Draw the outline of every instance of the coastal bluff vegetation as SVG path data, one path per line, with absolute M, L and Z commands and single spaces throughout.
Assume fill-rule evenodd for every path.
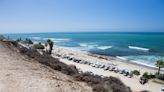
M 28 49 L 22 46 L 15 41 L 8 41 L 4 42 L 0 41 L 1 48 L 4 50 L 3 48 L 5 48 L 5 50 L 10 50 L 10 52 L 15 53 L 17 56 L 17 58 L 22 58 L 22 57 L 26 58 L 29 62 L 34 62 L 39 64 L 48 66 L 49 67 L 54 71 L 53 74 L 57 73 L 57 74 L 61 73 L 61 76 L 60 75 L 57 77 L 62 77 L 59 79 L 57 78 L 53 78 L 52 81 L 55 80 L 63 80 L 63 81 L 65 80 L 61 78 L 64 76 L 67 76 L 71 78 L 73 80 L 69 80 L 71 84 L 72 82 L 76 84 L 76 82 L 79 83 L 83 82 L 87 84 L 88 85 L 83 85 L 79 87 L 80 84 L 78 84 L 76 88 L 75 84 L 73 87 L 75 88 L 73 89 L 69 89 L 67 92 L 89 92 L 93 91 L 94 92 L 132 92 L 130 88 L 125 85 L 117 78 L 113 77 L 106 77 L 102 78 L 101 76 L 96 75 L 92 75 L 89 73 L 79 73 L 75 66 L 73 65 L 67 65 L 61 62 L 57 59 L 53 57 L 52 57 L 48 54 L 43 52 L 41 55 L 36 49 Z M 69 85 L 68 81 L 67 80 L 64 81 L 67 81 L 61 88 L 65 88 L 67 84 Z M 88 86 L 89 87 L 93 88 L 91 89 L 93 90 L 89 90 Z M 78 91 L 76 90 L 77 91 L 73 90 L 75 89 L 79 89 Z M 79 88 L 82 87 L 83 87 L 83 90 Z M 63 91 L 61 92 L 66 92 L 66 91 L 67 90 Z M 56 84 L 56 85 L 60 86 L 57 84 Z M 8 57 L 10 57 L 9 55 Z M 27 61 L 26 63 L 28 63 Z M 30 81 L 29 79 L 28 81 Z

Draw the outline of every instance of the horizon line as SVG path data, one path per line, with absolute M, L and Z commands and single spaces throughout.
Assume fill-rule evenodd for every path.
M 163 31 L 68 31 L 54 32 L 49 31 L 47 32 L 21 32 L 7 33 L 0 33 L 0 34 L 4 35 L 2 34 L 34 34 L 37 33 L 35 34 L 40 33 L 97 33 L 101 32 L 114 33 L 164 33 Z

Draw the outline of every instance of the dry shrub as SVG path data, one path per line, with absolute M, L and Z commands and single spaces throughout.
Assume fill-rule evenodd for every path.
M 89 84 L 89 85 L 93 87 L 93 91 L 98 92 L 131 92 L 130 88 L 126 87 L 118 78 L 113 77 L 109 77 L 101 78 L 102 77 L 95 75 L 97 76 L 93 75 L 89 74 L 91 73 L 80 73 L 82 74 L 78 74 L 74 76 L 75 80 L 80 81 L 84 81 Z
M 96 85 L 93 86 L 93 91 L 96 92 L 106 92 L 108 91 L 104 89 L 106 88 L 102 87 L 104 86 L 100 84 Z
M 149 92 L 151 91 L 144 90 L 142 91 L 139 92 Z
M 19 48 L 21 53 L 28 56 L 29 57 L 34 59 L 38 61 L 38 62 L 51 67 L 52 69 L 60 71 L 65 74 L 69 75 L 73 75 L 78 73 L 78 72 L 75 66 L 69 66 L 59 61 L 58 59 L 54 58 L 48 54 L 44 53 L 42 56 L 41 54 L 36 51 L 38 50 L 32 49 L 27 49 L 23 47 Z

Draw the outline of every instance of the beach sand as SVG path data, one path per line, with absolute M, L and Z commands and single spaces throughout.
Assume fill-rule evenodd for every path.
M 92 61 L 102 63 L 107 65 L 109 62 L 109 64 L 113 64 L 122 69 L 127 69 L 132 71 L 133 70 L 138 70 L 142 75 L 145 72 L 153 73 L 157 72 L 157 70 L 152 68 L 137 64 L 133 63 L 129 63 L 129 62 L 117 59 L 113 57 L 102 56 L 100 56 L 104 58 L 102 58 L 101 59 L 99 55 L 94 55 L 87 52 L 85 52 L 69 48 L 55 46 L 53 52 L 52 56 L 56 58 L 58 58 L 55 54 L 65 55 L 69 55 L 82 60 L 88 61 Z M 159 84 L 152 82 L 154 80 L 151 80 L 147 83 L 145 85 L 141 85 L 139 82 L 139 80 L 140 76 L 135 76 L 131 78 L 129 78 L 121 74 L 112 72 L 113 71 L 106 71 L 102 69 L 89 66 L 90 65 L 81 64 L 71 61 L 70 61 L 66 59 L 59 58 L 60 59 L 60 61 L 67 64 L 76 65 L 76 67 L 83 71 L 83 72 L 90 71 L 94 73 L 94 74 L 106 76 L 111 76 L 119 78 L 123 83 L 131 88 L 134 92 L 138 92 L 142 90 L 147 90 L 151 92 L 160 92 L 162 84 Z

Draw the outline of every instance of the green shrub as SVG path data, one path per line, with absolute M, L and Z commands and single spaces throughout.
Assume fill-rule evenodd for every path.
M 155 75 L 150 73 L 149 76 L 150 79 L 155 78 L 157 77 Z
M 133 70 L 135 71 L 132 71 L 133 74 L 139 76 L 140 74 L 141 73 L 137 70 Z
M 148 71 L 147 73 L 146 71 L 143 75 L 144 78 L 149 79 Z
M 24 42 L 24 43 L 33 44 L 33 41 L 30 39 L 26 38 Z
M 44 46 L 41 44 L 34 44 L 33 48 L 34 47 L 36 49 L 44 49 Z
M 145 72 L 143 75 L 144 78 L 149 79 L 155 78 L 155 75 L 151 74 L 152 73 L 148 74 L 148 72 Z

